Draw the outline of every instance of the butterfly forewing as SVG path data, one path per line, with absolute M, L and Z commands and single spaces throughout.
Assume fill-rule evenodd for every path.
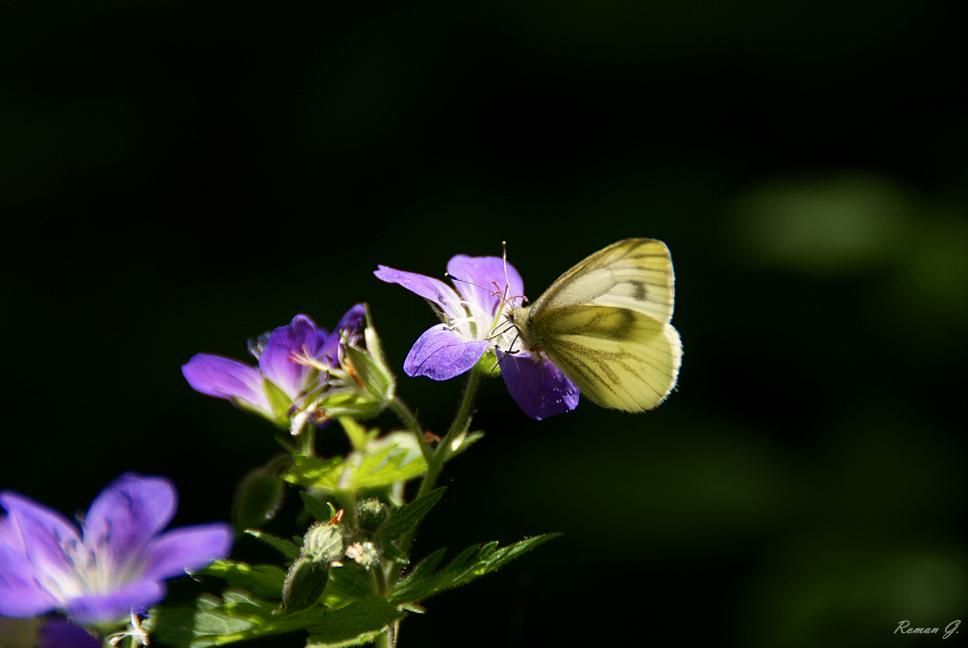
M 671 319 L 674 302 L 674 276 L 670 254 L 664 243 L 654 239 L 638 238 L 619 241 L 589 256 L 562 275 L 532 306 L 532 318 L 540 317 L 542 311 L 567 306 L 582 304 L 623 308 L 641 312 L 664 323 Z

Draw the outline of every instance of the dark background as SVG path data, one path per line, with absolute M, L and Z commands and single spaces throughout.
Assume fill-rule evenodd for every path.
M 962 6 L 918 1 L 669 3 L 489 3 L 485 6 L 259 5 L 137 2 L 37 3 L 7 0 L 0 4 L 0 211 L 3 222 L 3 350 L 6 361 L 0 483 L 66 512 L 83 509 L 104 484 L 124 470 L 167 474 L 181 489 L 178 525 L 226 518 L 234 482 L 277 450 L 266 423 L 189 390 L 178 369 L 197 350 L 245 358 L 245 340 L 304 311 L 328 327 L 355 301 L 369 301 L 395 368 L 433 316 L 419 299 L 370 275 L 377 262 L 440 276 L 453 253 L 498 254 L 503 238 L 532 298 L 581 257 L 619 238 L 651 235 L 670 244 L 677 270 L 677 314 L 686 352 L 678 391 L 656 412 L 631 417 L 583 403 L 576 412 L 534 424 L 516 409 L 499 380 L 485 385 L 476 424 L 488 437 L 445 471 L 449 494 L 418 539 L 417 551 L 558 530 L 564 537 L 474 586 L 428 601 L 428 614 L 405 622 L 402 646 L 668 645 L 695 641 L 721 646 L 908 646 L 917 640 L 892 634 L 900 619 L 940 627 L 966 613 L 964 369 L 968 354 L 968 227 L 965 222 L 968 108 L 961 57 L 966 12 Z M 460 384 L 403 380 L 400 391 L 432 429 L 445 430 Z

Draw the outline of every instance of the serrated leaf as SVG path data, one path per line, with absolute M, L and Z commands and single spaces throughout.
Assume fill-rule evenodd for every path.
M 328 607 L 338 607 L 350 602 L 363 600 L 373 596 L 374 588 L 372 577 L 363 567 L 351 562 L 347 562 L 341 566 L 331 568 L 329 580 L 324 595 L 324 601 Z
M 307 648 L 335 648 L 345 646 L 359 645 L 374 639 L 389 625 L 402 617 L 403 613 L 382 598 L 372 597 L 332 612 L 319 626 L 311 628 Z
M 348 641 L 367 633 L 377 633 L 403 615 L 382 598 L 371 597 L 334 610 L 316 607 L 288 614 L 273 614 L 277 606 L 239 592 L 226 591 L 223 600 L 207 595 L 200 597 L 194 607 L 170 608 L 161 607 L 153 609 L 145 626 L 161 644 L 175 648 L 203 648 L 225 645 L 249 639 L 304 630 L 331 642 Z
M 224 580 L 231 585 L 251 591 L 255 596 L 279 600 L 281 596 L 282 585 L 285 578 L 285 572 L 277 566 L 271 565 L 251 565 L 247 563 L 228 560 L 216 560 L 203 569 L 192 573 L 196 576 L 209 576 Z
M 440 487 L 406 504 L 395 511 L 380 531 L 379 535 L 381 539 L 392 540 L 397 538 L 414 528 L 440 500 L 446 491 L 446 487 Z
M 287 481 L 307 488 L 311 488 L 327 493 L 355 493 L 361 490 L 382 488 L 417 477 L 426 471 L 426 463 L 418 451 L 414 451 L 403 439 L 412 437 L 404 432 L 398 436 L 393 434 L 371 443 L 368 452 L 353 452 L 346 459 L 324 460 L 312 457 L 298 456 L 294 458 L 294 464 L 284 476 Z
M 257 539 L 276 550 L 286 558 L 291 561 L 298 557 L 300 551 L 298 546 L 289 540 L 255 529 L 246 529 L 243 533 Z
M 561 534 L 544 534 L 499 549 L 497 542 L 471 546 L 461 552 L 443 568 L 438 570 L 437 566 L 442 561 L 444 550 L 438 550 L 419 563 L 413 571 L 396 584 L 390 597 L 391 602 L 397 604 L 420 601 L 443 591 L 464 585 L 482 576 L 494 572 L 521 555 L 556 537 Z

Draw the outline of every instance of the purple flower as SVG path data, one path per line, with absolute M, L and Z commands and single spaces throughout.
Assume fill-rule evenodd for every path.
M 538 420 L 574 409 L 579 401 L 579 389 L 547 358 L 523 348 L 514 328 L 508 323 L 507 316 L 515 299 L 523 299 L 523 282 L 517 270 L 500 257 L 475 257 L 456 255 L 448 262 L 447 271 L 455 287 L 430 277 L 380 265 L 374 274 L 383 282 L 398 284 L 429 301 L 443 322 L 424 332 L 416 341 L 405 359 L 404 370 L 409 376 L 425 376 L 435 380 L 447 380 L 471 370 L 490 349 L 496 353 L 506 385 L 512 397 L 527 415 Z
M 60 620 L 54 620 L 45 624 L 40 633 L 39 648 L 101 648 L 101 642 L 79 626 Z
M 297 314 L 289 324 L 275 329 L 261 339 L 252 349 L 258 360 L 257 367 L 219 356 L 201 353 L 194 356 L 182 368 L 182 373 L 192 388 L 203 394 L 231 401 L 243 408 L 254 411 L 281 425 L 293 424 L 293 433 L 297 433 L 302 424 L 313 411 L 311 403 L 329 383 L 332 376 L 340 367 L 340 342 L 345 337 L 351 344 L 361 337 L 365 316 L 365 307 L 358 303 L 346 313 L 331 334 L 319 327 L 307 315 Z
M 163 599 L 165 592 L 163 580 L 183 574 L 187 569 L 198 569 L 228 554 L 233 534 L 227 525 L 213 524 L 182 528 L 162 533 L 176 510 L 176 495 L 173 485 L 164 478 L 125 474 L 109 485 L 93 502 L 84 519 L 81 530 L 54 511 L 12 492 L 0 492 L 0 504 L 8 514 L 0 520 L 0 616 L 30 617 L 60 609 L 80 623 L 115 621 L 135 610 L 143 610 Z

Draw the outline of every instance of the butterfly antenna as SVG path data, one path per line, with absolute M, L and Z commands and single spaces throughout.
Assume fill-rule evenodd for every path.
M 448 272 L 444 272 L 444 277 L 449 279 L 455 282 L 464 283 L 477 287 L 489 293 L 492 291 L 489 289 L 476 283 L 471 281 L 458 278 Z
M 493 335 L 487 338 L 488 340 L 495 339 L 500 337 L 511 330 L 512 328 L 517 329 L 517 326 L 513 322 L 509 322 L 506 328 L 499 331 L 495 331 Z
M 505 352 L 501 358 L 497 359 L 496 363 L 492 366 L 491 371 L 496 367 L 500 367 L 503 369 L 502 363 L 508 356 L 517 355 L 521 350 L 511 350 L 509 347 L 509 350 Z M 512 342 L 513 347 L 514 342 Z

